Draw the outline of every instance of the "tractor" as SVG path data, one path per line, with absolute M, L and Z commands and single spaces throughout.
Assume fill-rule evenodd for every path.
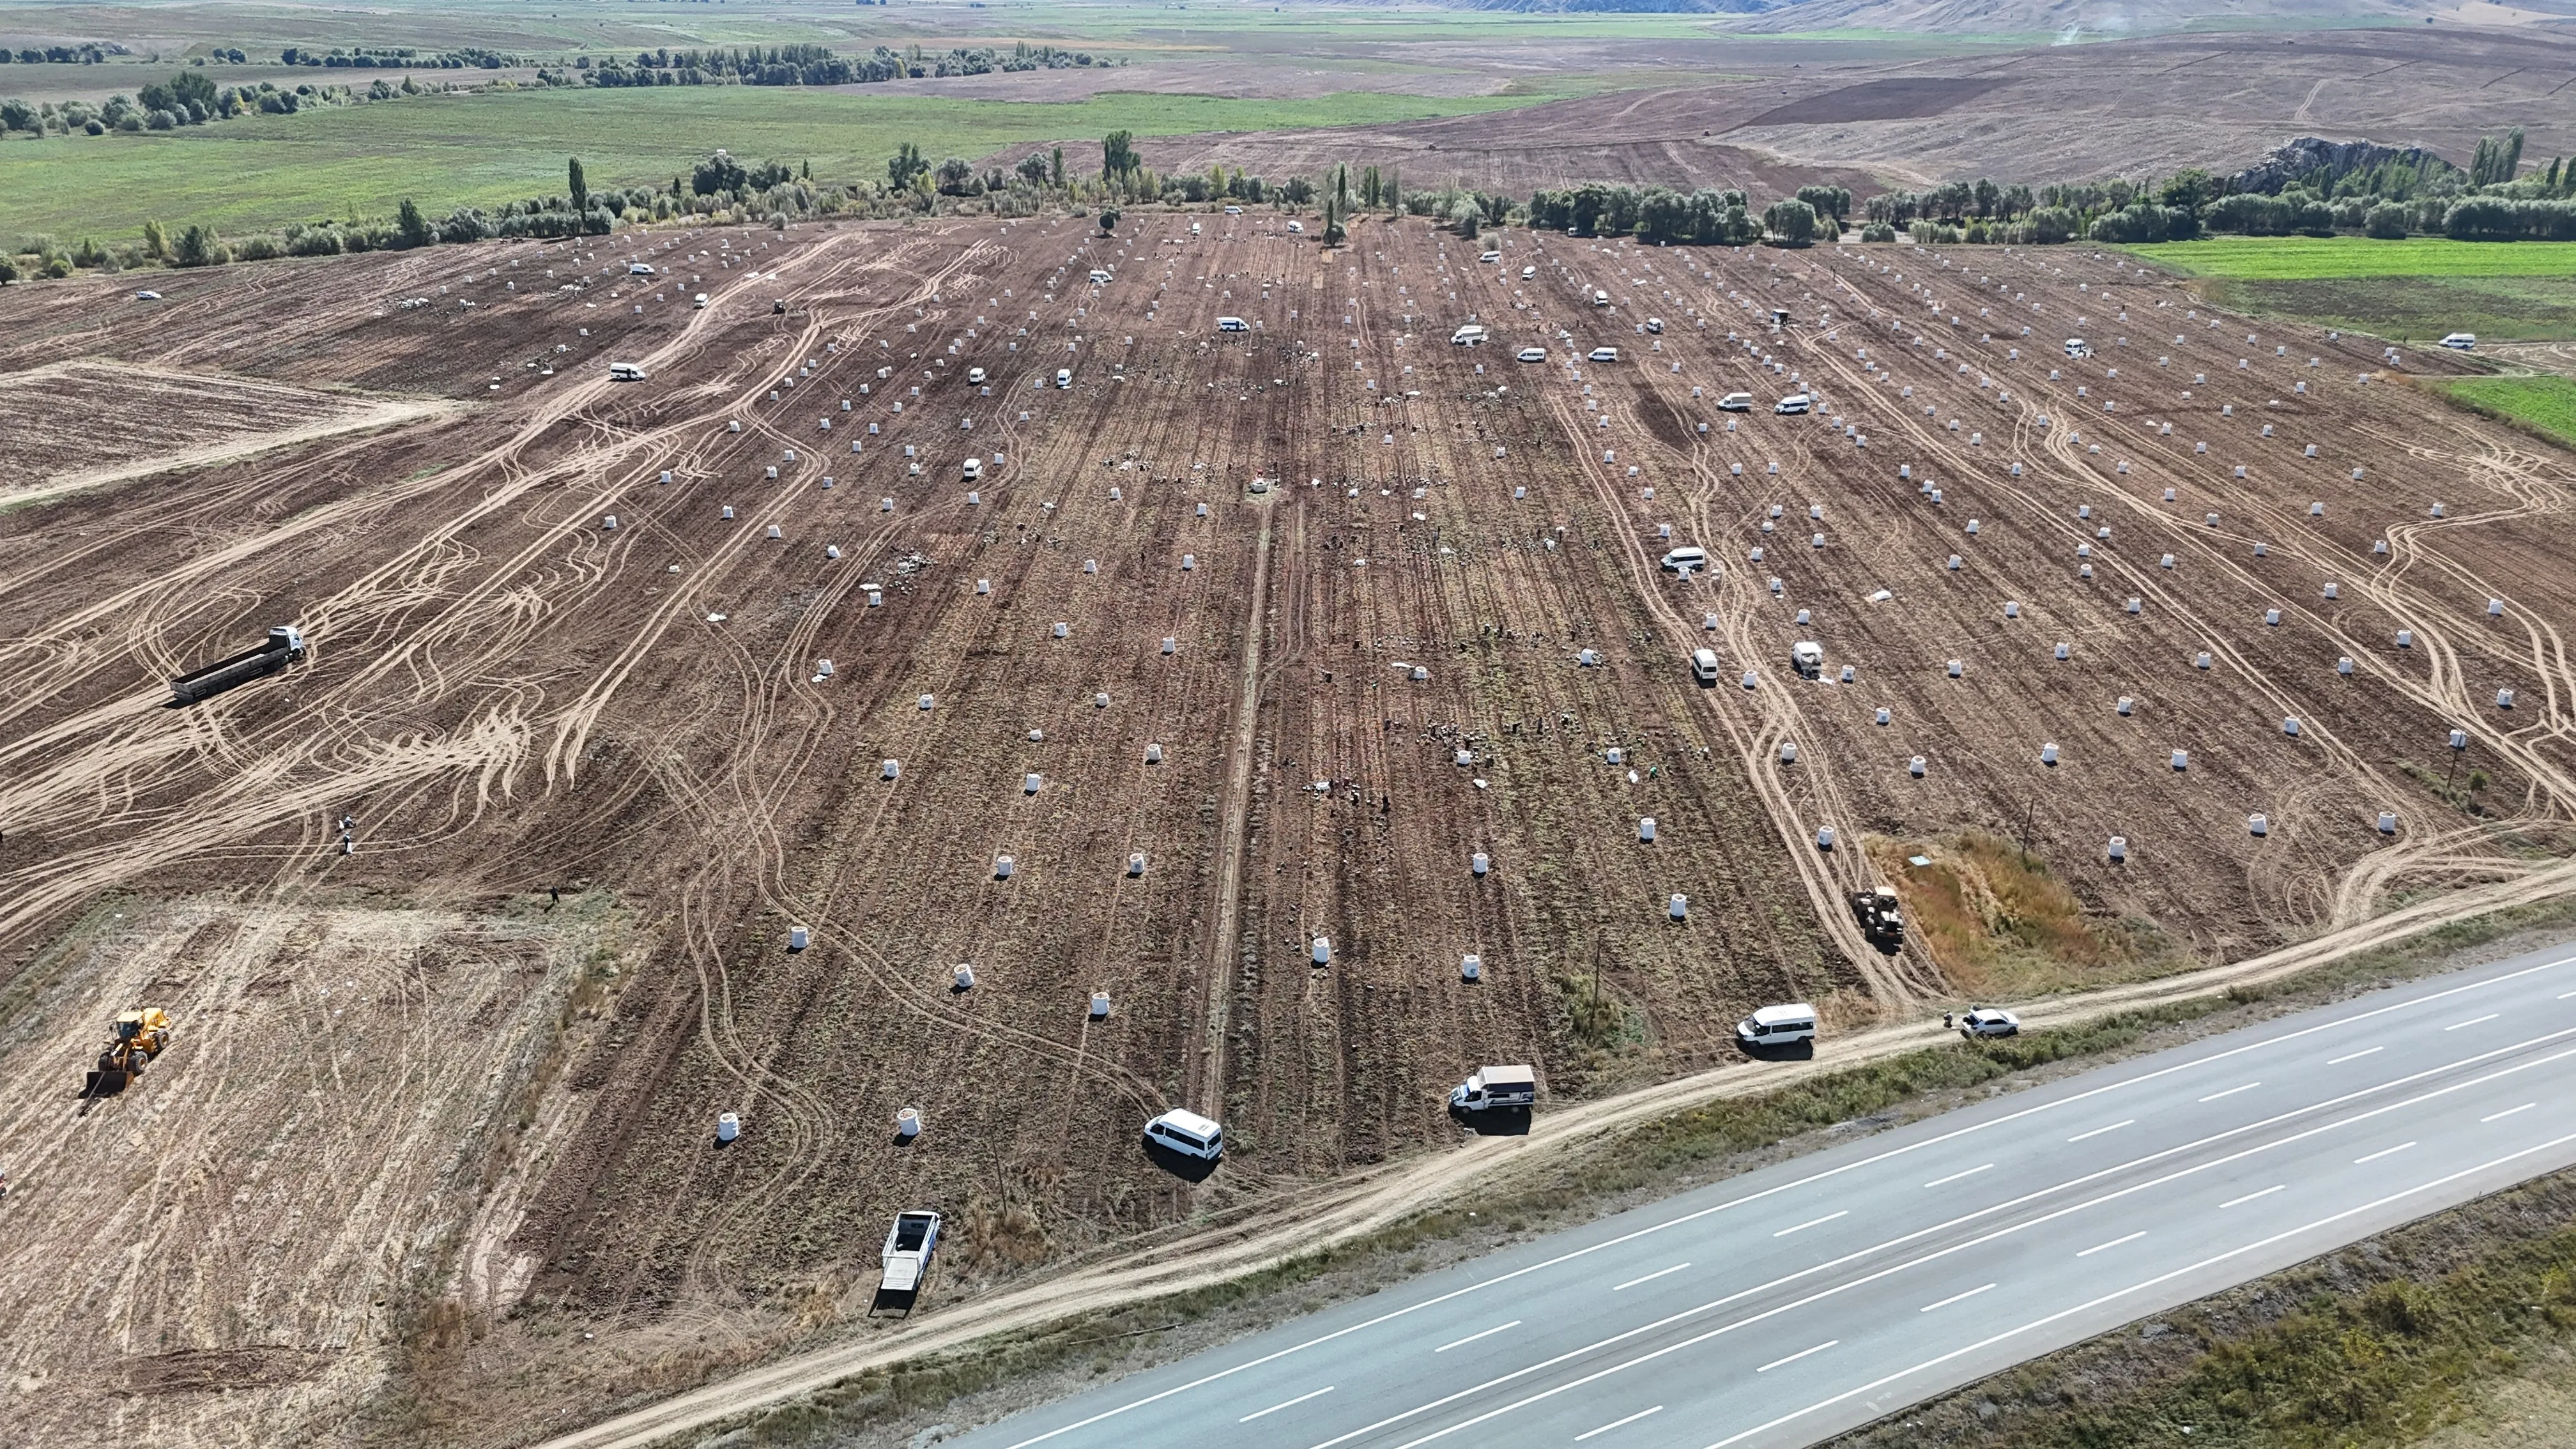
M 84 1095 L 93 1096 L 115 1093 L 142 1076 L 149 1063 L 168 1048 L 173 1028 L 166 1010 L 156 1007 L 146 1007 L 121 1013 L 115 1020 L 112 1036 L 100 1054 L 95 1068 L 88 1073 Z

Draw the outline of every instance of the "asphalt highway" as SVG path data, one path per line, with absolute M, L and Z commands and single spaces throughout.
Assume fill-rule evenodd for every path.
M 2495 965 L 2417 982 L 1997 1097 L 1493 1254 L 947 1441 L 976 1449 L 1234 1446 L 1256 1449 L 1392 1449 L 1586 1445 L 1593 1449 L 1767 1449 L 1810 1444 L 1996 1370 L 2576 1161 L 2576 942 Z

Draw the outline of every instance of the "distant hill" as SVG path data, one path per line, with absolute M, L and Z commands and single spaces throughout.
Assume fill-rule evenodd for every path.
M 2198 25 L 2326 24 L 2357 21 L 2413 22 L 2461 10 L 2458 0 L 1456 0 L 1464 8 L 1547 13 L 1616 12 L 1732 14 L 1746 17 L 1745 29 L 1757 32 L 1852 29 L 1938 34 L 2048 34 L 2074 39 L 2163 32 Z M 2480 20 L 2494 21 L 2513 10 L 2559 15 L 2576 8 L 2566 0 L 2524 0 L 2518 7 L 2482 6 Z

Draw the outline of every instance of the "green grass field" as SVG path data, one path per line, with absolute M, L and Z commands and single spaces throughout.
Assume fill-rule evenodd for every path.
M 2445 384 L 2452 395 L 2479 408 L 2519 421 L 2554 438 L 2563 445 L 2576 449 L 2576 378 L 2557 376 L 2491 377 L 2456 380 Z
M 1449 99 L 1358 91 L 1305 100 L 1243 99 L 1109 92 L 1071 103 L 1013 103 L 760 87 L 688 87 L 645 90 L 562 90 L 423 97 L 281 117 L 247 118 L 173 132 L 13 141 L 0 146 L 0 195 L 8 198 L 1 242 L 23 235 L 131 240 L 147 219 L 209 225 L 228 234 L 333 218 L 388 216 L 406 196 L 435 216 L 461 205 L 489 206 L 562 190 L 565 157 L 583 158 L 593 188 L 668 182 L 719 147 L 743 158 L 811 162 L 818 182 L 882 181 L 885 159 L 907 140 L 931 158 L 976 158 L 1018 141 L 1065 142 L 1071 167 L 1098 169 L 1098 136 L 1131 128 L 1148 165 L 1159 163 L 1152 137 L 1190 133 L 1374 124 L 1520 107 L 1550 99 L 1549 93 Z
M 2245 238 L 2232 237 L 2126 247 L 2127 252 L 2187 275 L 2240 280 L 2303 280 L 2378 277 L 2576 277 L 2576 242 L 2479 243 L 2427 237 L 2388 241 L 2356 237 L 2312 238 L 2305 237 Z
M 2493 341 L 2576 339 L 2576 243 L 2480 243 L 2428 237 L 2391 241 L 2354 237 L 2227 238 L 2126 247 L 2121 250 L 2194 278 L 2207 300 L 2231 308 L 2421 344 L 2459 330 Z

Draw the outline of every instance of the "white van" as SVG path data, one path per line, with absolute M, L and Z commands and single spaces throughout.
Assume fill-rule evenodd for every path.
M 2071 359 L 2080 359 L 2090 357 L 2091 348 L 2085 339 L 2079 337 L 2067 338 L 2064 345 L 2065 355 Z
M 1457 328 L 1450 339 L 1451 345 L 1470 346 L 1480 345 L 1487 337 L 1487 328 L 1476 324 L 1466 324 Z
M 1491 264 L 1499 264 L 1501 257 L 1499 250 L 1491 250 L 1481 254 L 1479 259 L 1480 263 Z
M 1094 268 L 1089 274 L 1089 281 L 1096 286 L 1106 285 L 1113 280 L 1113 274 L 1108 270 Z
M 1535 278 L 1538 269 L 1533 265 L 1528 265 L 1523 268 L 1520 274 L 1522 279 L 1526 280 Z
M 1293 234 L 1303 234 L 1304 228 L 1301 222 L 1291 219 L 1286 226 L 1287 231 Z
M 968 370 L 967 380 L 970 385 L 983 385 L 987 380 L 987 371 L 981 367 L 973 367 Z
M 1704 548 L 1693 545 L 1682 545 L 1663 555 L 1660 561 L 1660 567 L 1667 571 L 1678 571 L 1684 569 L 1705 570 L 1709 563 L 1709 555 Z
M 1072 374 L 1070 369 L 1059 369 L 1055 376 L 1055 386 L 1060 389 L 1069 389 L 1072 385 Z
M 1619 360 L 1619 352 L 1617 348 L 1604 346 L 1593 349 L 1588 355 L 1588 360 L 1594 362 L 1615 362 Z
M 1658 317 L 1649 317 L 1644 324 L 1645 329 L 1648 333 L 1659 334 L 1664 331 L 1664 322 Z
M 1243 214 L 1243 208 L 1238 205 L 1228 205 L 1223 208 L 1223 214 L 1231 216 L 1235 216 Z
M 1220 1123 L 1184 1109 L 1173 1109 L 1150 1120 L 1144 1129 L 1144 1139 L 1149 1146 L 1159 1146 L 1188 1156 L 1210 1161 L 1221 1157 L 1223 1148 L 1222 1129 Z
M 976 457 L 969 457 L 962 462 L 962 474 L 964 481 L 972 482 L 980 480 L 983 474 L 983 461 Z
M 1604 290 L 1596 290 L 1593 295 L 1593 304 L 1597 307 L 1607 307 L 1611 305 L 1611 296 Z
M 1750 412 L 1755 402 L 1751 394 L 1744 392 L 1735 392 L 1726 395 L 1720 399 L 1717 405 L 1719 410 L 1727 412 Z
M 1713 687 L 1718 683 L 1720 666 L 1717 654 L 1711 649 L 1703 647 L 1695 650 L 1691 656 L 1693 677 L 1701 687 Z
M 655 274 L 654 268 L 647 263 L 637 262 L 629 264 L 629 275 L 650 276 Z
M 1775 414 L 1805 414 L 1813 408 L 1814 400 L 1811 395 L 1804 393 L 1796 393 L 1783 398 L 1775 405 Z
M 1778 1045 L 1801 1041 L 1813 1041 L 1817 1032 L 1816 1012 L 1811 1005 L 1800 1003 L 1764 1006 L 1738 1024 L 1737 1033 L 1739 1043 L 1747 1045 Z
M 1217 329 L 1221 332 L 1233 333 L 1249 331 L 1249 325 L 1244 319 L 1234 316 L 1222 316 L 1217 319 Z
M 693 296 L 693 309 L 704 310 L 709 304 L 708 294 L 700 292 Z
M 2473 350 L 2477 340 L 2474 333 L 2464 332 L 2455 332 L 2440 339 L 2439 345 L 2446 348 L 2464 351 Z
M 609 368 L 609 376 L 612 381 L 628 382 L 645 380 L 646 372 L 640 365 L 632 363 L 612 362 Z

